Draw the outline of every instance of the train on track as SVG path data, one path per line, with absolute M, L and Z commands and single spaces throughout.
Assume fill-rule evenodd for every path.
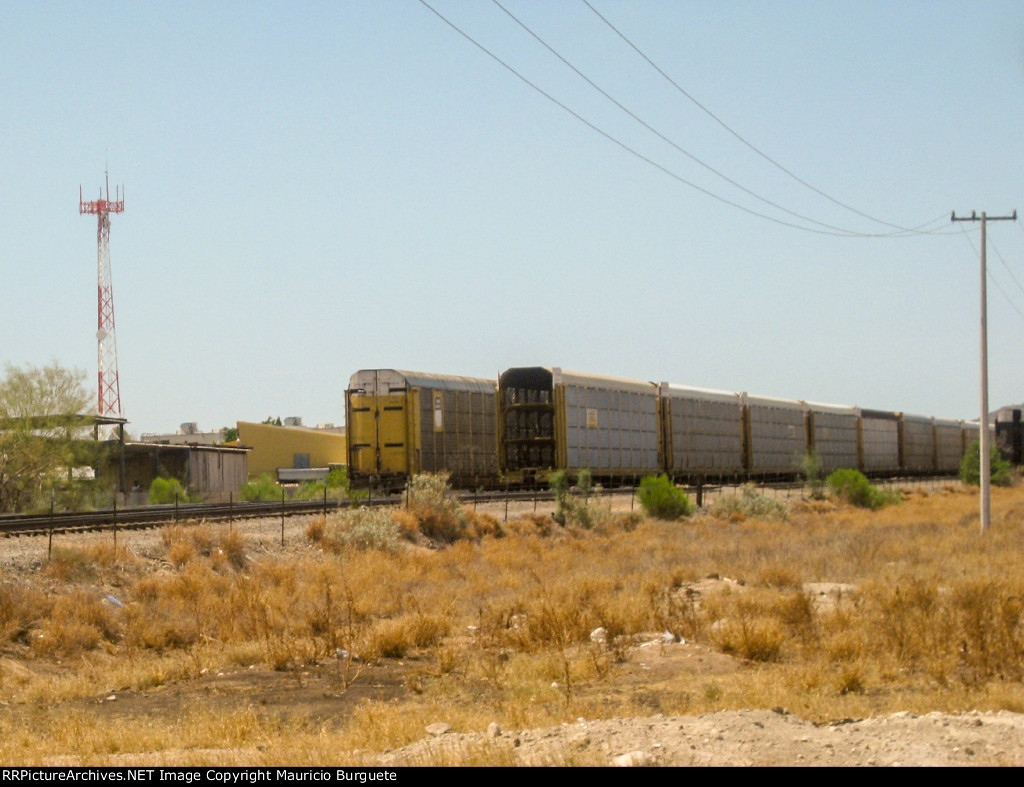
M 355 485 L 397 489 L 417 473 L 449 472 L 453 486 L 470 489 L 544 484 L 552 471 L 587 472 L 604 484 L 631 483 L 644 476 L 664 473 L 679 483 L 785 479 L 798 475 L 803 458 L 814 453 L 824 473 L 841 468 L 858 469 L 871 477 L 956 474 L 964 452 L 980 436 L 977 423 L 846 406 L 783 399 L 586 374 L 545 367 L 511 367 L 494 380 L 384 369 L 361 370 L 352 375 L 346 394 L 349 476 Z

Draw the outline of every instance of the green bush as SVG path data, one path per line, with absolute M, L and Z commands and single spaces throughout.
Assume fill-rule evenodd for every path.
M 884 491 L 874 486 L 860 471 L 852 469 L 838 469 L 828 476 L 826 483 L 835 496 L 855 506 L 868 508 L 875 510 L 887 504 L 898 502 L 900 498 L 897 493 Z
M 281 500 L 282 490 L 279 484 L 268 474 L 262 474 L 256 480 L 248 482 L 242 486 L 241 493 L 243 500 L 250 502 L 268 502 Z
M 591 472 L 585 468 L 577 472 L 577 488 L 584 492 L 584 499 L 580 500 L 575 497 L 569 482 L 569 475 L 564 471 L 553 471 L 548 478 L 549 486 L 554 494 L 556 507 L 553 519 L 562 526 L 574 526 L 589 530 L 595 527 L 601 518 L 600 512 L 596 511 L 589 503 L 589 494 L 594 486 Z
M 976 486 L 980 486 L 980 441 L 974 441 L 967 450 L 961 460 L 960 467 L 960 477 L 963 483 Z M 993 442 L 990 446 L 990 481 L 993 485 L 1002 486 L 1010 486 L 1013 480 L 1011 464 L 1003 458 L 997 446 Z
M 149 489 L 148 502 L 152 505 L 171 504 L 176 502 L 183 503 L 189 502 L 189 496 L 177 478 L 162 478 L 158 477 L 153 480 Z
M 806 453 L 802 458 L 799 466 L 800 476 L 808 492 L 813 499 L 823 499 L 824 493 L 823 464 L 819 454 L 813 450 Z
M 677 520 L 692 515 L 696 509 L 696 505 L 691 500 L 685 491 L 679 488 L 668 478 L 665 473 L 660 476 L 648 476 L 643 478 L 640 483 L 638 494 L 639 501 L 647 514 L 656 518 L 664 520 Z
M 317 480 L 309 480 L 301 483 L 292 495 L 292 499 L 299 500 L 319 500 L 324 497 L 325 485 L 323 481 Z

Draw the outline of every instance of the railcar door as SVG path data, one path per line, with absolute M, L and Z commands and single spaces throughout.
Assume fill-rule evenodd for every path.
M 361 388 L 351 390 L 349 394 L 348 430 L 350 451 L 350 470 L 354 476 L 374 476 L 379 479 L 393 475 L 405 475 L 408 471 L 407 438 L 406 422 L 408 393 L 404 385 L 400 387 L 377 371 L 370 380 L 364 380 Z

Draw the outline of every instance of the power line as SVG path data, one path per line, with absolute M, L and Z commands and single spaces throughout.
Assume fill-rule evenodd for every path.
M 777 161 L 762 151 L 737 132 L 683 88 L 604 16 L 594 8 L 588 0 L 580 0 L 631 48 L 679 92 L 734 137 L 753 152 L 797 182 L 836 205 L 873 222 L 896 229 L 903 233 L 918 234 L 918 228 L 908 228 L 880 219 L 853 207 L 835 198 L 801 178 Z
M 929 220 L 915 229 L 898 228 L 898 233 L 864 233 L 845 230 L 837 231 L 809 227 L 791 222 L 754 210 L 713 192 L 688 180 L 633 148 L 599 127 L 541 88 L 463 30 L 429 4 L 426 0 L 418 0 L 421 4 L 456 32 L 519 79 L 544 97 L 588 127 L 622 149 L 672 178 L 717 201 L 756 217 L 769 221 L 776 224 L 811 233 L 841 237 L 879 238 L 890 237 L 907 237 L 919 233 L 922 228 L 934 223 L 940 219 Z
M 1003 296 L 1012 309 L 1024 320 L 1024 312 L 1015 304 L 1006 291 L 1000 284 L 998 280 L 993 277 L 990 270 L 986 270 L 987 278 Z M 970 246 L 974 255 L 980 255 L 979 249 L 974 244 L 967 230 L 962 228 L 961 231 L 963 236 Z M 990 239 L 987 243 L 991 243 Z
M 749 189 L 689 152 L 649 124 L 599 86 L 558 52 L 536 33 L 497 0 L 491 1 L 538 42 L 587 83 L 626 114 L 652 133 L 691 160 L 720 178 L 756 199 L 794 217 L 822 227 L 844 233 L 852 233 L 851 230 L 822 222 L 789 209 Z
M 988 239 L 988 243 L 992 247 L 1003 266 L 1019 290 L 1024 294 L 1024 287 L 1017 278 L 992 239 Z

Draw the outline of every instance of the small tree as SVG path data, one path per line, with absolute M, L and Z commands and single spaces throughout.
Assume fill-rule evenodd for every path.
M 642 506 L 647 514 L 656 518 L 666 520 L 676 520 L 692 515 L 697 508 L 683 489 L 679 489 L 664 473 L 660 476 L 647 476 L 641 480 L 638 493 L 638 497 Z
M 838 469 L 828 476 L 826 483 L 835 496 L 855 506 L 873 509 L 877 509 L 891 503 L 899 502 L 900 498 L 897 493 L 884 491 L 871 484 L 865 475 L 856 469 Z
M 960 467 L 960 477 L 964 484 L 980 486 L 980 441 L 974 441 L 967 450 L 961 460 Z M 990 447 L 990 481 L 993 485 L 1002 486 L 1010 486 L 1012 482 L 1012 468 L 1009 462 L 1004 459 L 996 444 L 992 443 Z
M 250 502 L 269 502 L 281 499 L 282 487 L 272 478 L 270 474 L 265 473 L 260 475 L 257 479 L 249 481 L 242 486 L 241 493 L 243 500 Z
M 148 495 L 148 502 L 152 505 L 158 505 L 190 502 L 188 494 L 178 479 L 157 477 L 152 481 Z
M 811 450 L 804 454 L 800 462 L 800 476 L 807 490 L 813 499 L 822 499 L 824 495 L 824 489 L 823 464 L 817 451 Z
M 83 384 L 84 374 L 76 370 L 68 370 L 55 363 L 42 368 L 7 366 L 0 382 L 0 511 L 21 511 L 63 493 L 63 489 L 70 486 L 72 468 L 95 460 L 95 447 L 78 442 L 88 434 L 89 422 L 86 413 L 91 399 Z

